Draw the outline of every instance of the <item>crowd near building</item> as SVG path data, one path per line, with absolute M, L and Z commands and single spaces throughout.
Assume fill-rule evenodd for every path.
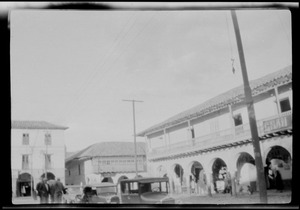
M 228 180 L 236 191 L 242 190 L 245 185 L 253 190 L 258 190 L 253 148 L 247 109 L 244 93 L 244 87 L 241 85 L 190 109 L 180 113 L 137 134 L 145 138 L 147 144 L 148 176 L 167 176 L 170 180 L 171 191 L 177 193 L 195 191 L 200 194 L 217 193 L 222 187 L 222 180 Z M 292 139 L 293 135 L 292 122 L 292 66 L 285 68 L 250 82 L 253 97 L 262 158 L 264 165 L 280 171 L 286 189 L 291 185 L 292 175 Z M 272 187 L 266 173 L 267 188 Z
M 68 157 L 65 162 L 66 169 L 65 171 L 66 185 L 82 185 L 106 182 L 118 184 L 121 179 L 127 179 L 136 177 L 135 151 L 133 142 L 102 142 L 100 143 L 94 144 Z M 137 170 L 138 176 L 143 177 L 147 176 L 146 152 L 145 143 L 143 142 L 136 142 Z
M 17 197 L 24 196 L 32 196 L 32 191 L 41 178 L 53 179 L 60 178 L 63 183 L 65 179 L 65 166 L 64 162 L 65 156 L 65 150 L 64 131 L 69 128 L 62 126 L 53 124 L 43 121 L 12 121 L 11 126 L 11 160 L 12 182 L 12 194 Z

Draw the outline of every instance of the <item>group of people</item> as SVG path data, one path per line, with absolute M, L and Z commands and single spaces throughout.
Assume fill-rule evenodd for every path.
M 49 181 L 45 178 L 41 178 L 40 182 L 36 185 L 36 188 L 37 194 L 40 198 L 40 203 L 49 203 L 49 197 L 51 203 L 62 203 L 62 197 L 65 192 L 65 188 L 63 184 L 61 182 L 59 178 L 56 180 L 49 180 Z

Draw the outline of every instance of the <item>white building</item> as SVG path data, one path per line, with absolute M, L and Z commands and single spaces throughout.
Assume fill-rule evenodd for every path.
M 137 166 L 135 163 L 134 142 L 101 142 L 92 145 L 67 157 L 65 161 L 66 165 L 66 172 L 65 176 L 67 185 L 79 185 L 82 183 L 83 185 L 96 183 L 107 182 L 118 184 L 121 179 L 135 178 L 136 174 L 136 165 L 137 167 L 138 176 L 146 177 L 147 173 L 146 156 L 145 142 L 136 142 Z
M 244 89 L 243 85 L 217 96 L 201 104 L 174 116 L 137 134 L 146 138 L 147 146 L 148 171 L 150 176 L 169 176 L 171 183 L 172 191 L 190 191 L 189 179 L 194 176 L 203 188 L 199 187 L 205 192 L 205 183 L 213 189 L 217 189 L 218 173 L 223 166 L 227 167 L 232 179 L 255 187 L 256 177 L 256 169 L 247 108 L 245 102 Z M 281 158 L 281 164 L 278 164 L 286 187 L 291 184 L 292 174 L 292 105 L 292 66 L 283 69 L 250 82 L 253 98 L 263 163 L 265 164 L 268 159 L 274 161 Z
M 11 159 L 12 181 L 12 190 L 14 196 L 31 196 L 31 186 L 35 187 L 41 177 L 45 177 L 45 172 L 48 179 L 53 179 L 60 178 L 63 183 L 65 179 L 65 149 L 64 132 L 67 128 L 67 127 L 56 125 L 42 121 L 12 121 L 11 128 Z M 26 192 L 25 194 L 21 193 L 23 186 Z

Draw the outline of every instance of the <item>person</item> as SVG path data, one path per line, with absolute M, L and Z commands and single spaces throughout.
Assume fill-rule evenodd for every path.
M 54 198 L 54 202 L 57 203 L 62 203 L 62 197 L 64 193 L 63 193 L 65 188 L 63 184 L 61 183 L 60 178 L 58 178 L 55 184 Z
M 193 177 L 191 177 L 191 194 L 195 194 L 195 182 Z
M 25 186 L 23 185 L 21 188 L 22 197 L 23 196 L 27 195 L 26 194 Z
M 274 189 L 275 187 L 275 175 L 273 169 L 272 171 L 272 167 L 273 166 L 269 165 L 268 172 L 269 189 Z
M 55 188 L 56 181 L 52 179 L 50 180 L 47 181 L 47 182 L 50 187 L 50 202 L 53 203 L 55 202 L 54 198 Z
M 275 165 L 274 170 L 275 182 L 275 186 L 277 191 L 282 192 L 284 187 L 283 184 L 282 177 L 277 165 Z
M 41 181 L 37 184 L 36 189 L 38 191 L 38 195 L 40 198 L 40 203 L 48 203 L 49 201 L 50 186 L 49 185 L 46 178 L 41 178 Z

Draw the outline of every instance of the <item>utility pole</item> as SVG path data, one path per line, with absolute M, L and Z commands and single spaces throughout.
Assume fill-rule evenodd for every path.
M 257 179 L 259 187 L 260 201 L 262 203 L 267 203 L 267 194 L 265 177 L 263 164 L 262 160 L 258 134 L 256 121 L 255 112 L 253 104 L 252 92 L 249 83 L 246 66 L 241 38 L 236 13 L 234 10 L 231 10 L 231 14 L 233 22 L 236 37 L 241 67 L 244 85 L 245 99 L 245 100 L 247 107 L 250 126 L 252 139 L 252 143 L 254 148 L 255 163 L 257 171 Z
M 135 119 L 135 102 L 142 102 L 144 101 L 134 100 L 124 100 L 122 101 L 132 102 L 133 108 L 133 119 L 134 135 L 134 142 L 135 158 L 135 165 L 136 177 L 138 177 L 138 172 L 137 161 L 136 140 L 136 134 Z

